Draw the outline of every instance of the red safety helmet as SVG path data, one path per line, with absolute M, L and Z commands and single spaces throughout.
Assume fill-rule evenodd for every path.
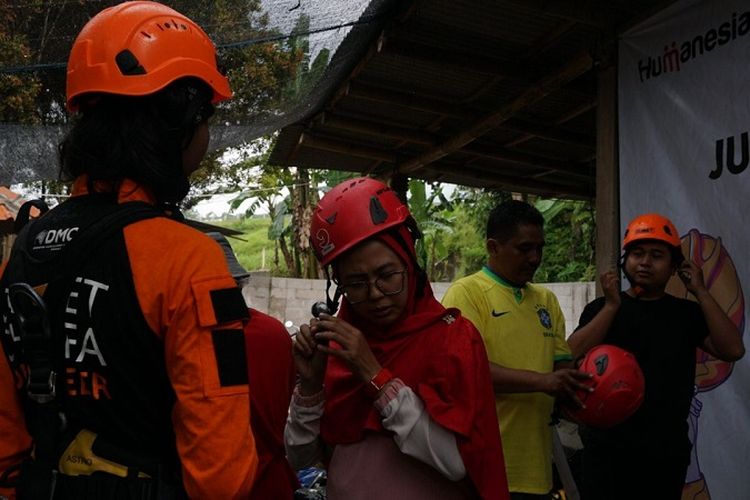
M 567 412 L 574 418 L 584 424 L 599 428 L 609 428 L 622 422 L 633 414 L 643 403 L 645 382 L 643 374 L 635 358 L 630 352 L 613 345 L 602 344 L 589 350 L 579 368 L 580 371 L 592 374 L 593 378 L 583 383 L 594 388 L 593 392 L 578 390 L 577 395 L 586 407 Z
M 311 244 L 318 260 L 323 267 L 357 244 L 383 231 L 406 222 L 411 216 L 407 206 L 403 203 L 392 189 L 385 184 L 372 178 L 362 177 L 342 182 L 329 191 L 320 201 L 313 214 L 310 232 Z
M 625 232 L 622 244 L 623 250 L 636 241 L 645 240 L 657 240 L 665 243 L 672 247 L 680 247 L 681 243 L 679 235 L 675 226 L 669 219 L 659 214 L 652 213 L 637 216 L 630 222 Z
M 159 3 L 150 1 L 132 1 L 122 3 L 99 12 L 83 28 L 76 39 L 70 53 L 67 69 L 67 107 L 72 113 L 78 109 L 77 97 L 87 93 L 104 93 L 135 96 L 149 95 L 159 91 L 178 79 L 185 77 L 195 77 L 205 82 L 213 91 L 213 103 L 230 98 L 232 93 L 227 79 L 218 71 L 215 47 L 204 31 L 191 20 L 173 9 Z

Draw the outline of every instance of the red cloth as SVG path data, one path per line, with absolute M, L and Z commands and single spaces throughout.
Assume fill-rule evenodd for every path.
M 509 499 L 507 482 L 487 357 L 483 342 L 475 327 L 455 309 L 447 310 L 434 298 L 431 286 L 426 282 L 421 297 L 412 292 L 403 317 L 387 330 L 373 330 L 355 314 L 345 298 L 338 316 L 362 331 L 378 361 L 419 395 L 432 419 L 456 435 L 459 450 L 469 477 L 482 499 Z M 327 444 L 350 443 L 360 441 L 366 431 L 386 433 L 381 423 L 381 417 L 364 391 L 364 384 L 354 377 L 346 364 L 331 355 L 328 360 L 325 382 L 326 402 L 321 424 L 321 436 Z M 408 269 L 408 290 L 415 290 L 417 285 L 414 250 L 405 227 L 400 226 L 401 239 L 409 244 L 409 252 L 388 232 L 376 236 L 398 254 Z
M 299 486 L 298 479 L 286 459 L 283 438 L 288 409 L 295 382 L 295 371 L 292 354 L 292 341 L 287 331 L 279 321 L 257 310 L 249 309 L 250 320 L 245 327 L 245 336 L 248 365 L 249 385 L 251 389 L 251 423 L 256 445 L 259 462 L 255 481 L 250 498 L 258 500 L 279 499 L 292 499 L 294 492 Z

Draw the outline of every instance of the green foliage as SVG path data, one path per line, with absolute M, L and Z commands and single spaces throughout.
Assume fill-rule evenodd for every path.
M 478 230 L 479 223 L 482 219 L 475 218 L 466 205 L 456 205 L 453 220 L 453 232 L 445 236 L 446 258 L 443 273 L 443 281 L 451 281 L 477 271 L 485 264 L 487 258 L 485 247 L 484 229 Z
M 545 233 L 546 245 L 543 261 L 534 278 L 536 282 L 560 282 L 589 281 L 594 278 L 595 270 L 593 260 L 595 224 L 593 209 L 590 202 L 536 199 L 530 200 L 545 217 Z M 450 222 L 451 231 L 436 231 L 436 237 L 442 241 L 433 245 L 440 257 L 428 261 L 432 279 L 450 281 L 478 271 L 487 261 L 485 246 L 486 222 L 492 208 L 503 201 L 510 199 L 510 193 L 489 191 L 463 187 L 454 192 L 452 205 L 440 214 L 441 220 Z M 414 204 L 413 190 L 411 208 L 422 214 L 423 209 Z M 437 228 L 443 229 L 438 223 Z
M 433 183 L 428 197 L 425 184 L 422 180 L 410 180 L 409 185 L 410 196 L 409 201 L 410 210 L 422 233 L 422 239 L 417 242 L 417 256 L 421 266 L 427 271 L 430 280 L 437 281 L 446 279 L 449 274 L 448 249 L 445 244 L 445 237 L 452 234 L 454 229 L 454 223 L 453 207 L 443 193 L 439 183 Z
M 277 268 L 274 263 L 275 242 L 268 238 L 271 221 L 270 217 L 264 216 L 249 217 L 238 220 L 219 222 L 222 226 L 243 232 L 239 239 L 230 237 L 228 239 L 241 265 L 249 271 L 268 270 L 275 276 L 285 276 L 289 274 L 283 259 L 279 263 Z M 265 263 L 263 256 L 265 251 Z
M 287 201 L 285 200 L 276 205 L 274 210 L 275 214 L 270 219 L 270 224 L 268 228 L 268 239 L 272 241 L 278 241 L 287 231 L 288 227 L 285 227 L 288 210 Z
M 443 258 L 435 263 L 436 268 L 434 272 L 439 281 L 451 281 L 479 270 L 486 261 L 485 241 L 486 223 L 489 212 L 496 204 L 509 197 L 509 193 L 502 193 L 467 187 L 457 187 L 453 194 L 452 201 L 449 207 L 449 213 L 444 214 L 444 219 L 450 220 L 452 231 L 441 235 L 443 252 Z
M 535 276 L 535 281 L 549 283 L 558 282 L 590 281 L 595 278 L 594 251 L 595 221 L 593 207 L 590 202 L 563 200 L 538 200 L 535 205 L 545 217 L 545 238 L 546 242 L 545 251 L 542 263 Z
M 425 236 L 418 246 L 419 257 L 432 281 L 451 281 L 479 270 L 486 263 L 485 230 L 487 215 L 496 203 L 510 195 L 467 188 L 461 188 L 449 203 L 439 186 L 433 186 L 429 197 L 424 182 L 412 180 L 409 187 L 409 206 Z M 535 277 L 535 282 L 556 282 L 589 281 L 594 278 L 593 250 L 594 218 L 591 202 L 560 200 L 536 200 L 534 204 L 545 217 L 546 246 L 543 262 Z M 248 217 L 239 221 L 221 223 L 229 227 L 243 231 L 247 243 L 229 239 L 241 263 L 249 270 L 261 269 L 262 251 L 266 249 L 265 267 L 277 276 L 301 276 L 296 262 L 275 257 L 278 246 L 282 240 L 290 241 L 292 217 L 286 209 L 286 199 L 275 206 L 276 216 Z M 337 172 L 317 171 L 315 175 L 330 187 L 355 174 Z
M 41 85 L 37 77 L 32 74 L 0 74 L 0 121 L 23 123 L 38 123 L 40 119 L 35 106 L 35 101 L 41 89 Z M 0 64 L 10 66 L 16 65 L 20 66 L 30 63 L 31 55 L 25 36 L 7 32 L 7 26 L 15 20 L 16 14 L 12 8 L 4 2 L 0 5 Z

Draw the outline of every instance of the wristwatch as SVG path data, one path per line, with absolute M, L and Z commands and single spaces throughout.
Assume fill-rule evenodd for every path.
M 394 377 L 392 373 L 388 369 L 383 367 L 379 372 L 375 374 L 365 386 L 365 391 L 371 398 L 375 398 L 380 392 Z

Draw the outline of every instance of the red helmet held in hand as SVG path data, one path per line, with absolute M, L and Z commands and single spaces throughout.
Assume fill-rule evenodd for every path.
M 609 428 L 622 422 L 632 415 L 643 403 L 645 382 L 643 374 L 635 358 L 630 352 L 612 345 L 603 344 L 588 350 L 578 370 L 594 375 L 592 379 L 585 383 L 594 388 L 594 392 L 578 391 L 577 395 L 586 407 L 568 411 L 569 415 L 581 423 L 598 428 Z

